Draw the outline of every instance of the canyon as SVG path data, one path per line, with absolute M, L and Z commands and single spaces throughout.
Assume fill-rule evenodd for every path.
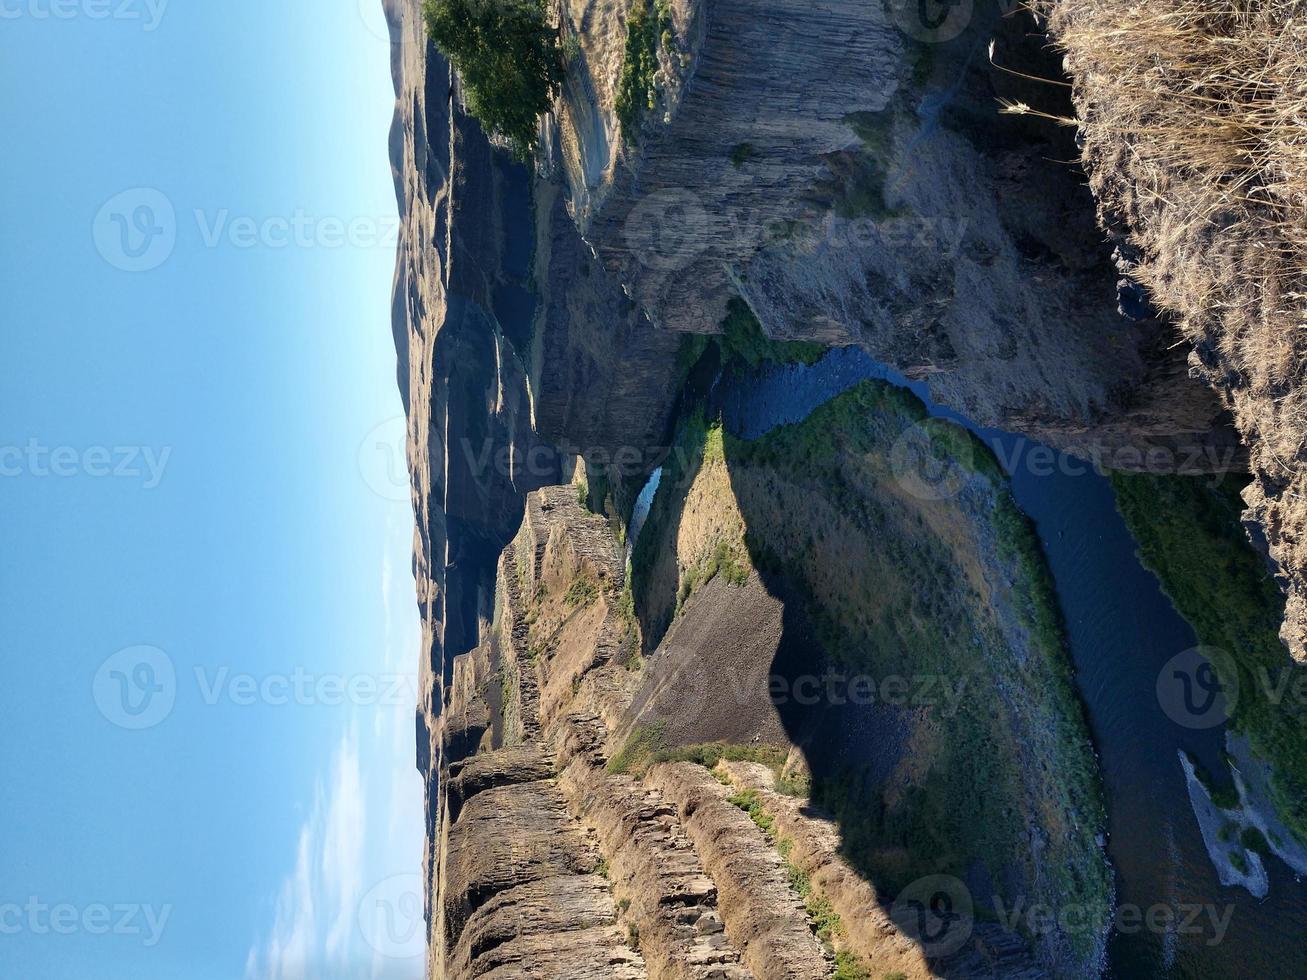
M 992 67 L 987 44 L 1028 76 L 1058 77 L 1061 67 L 1031 18 L 980 11 L 953 36 L 911 21 L 902 5 L 686 0 L 659 3 L 656 92 L 632 129 L 616 109 L 633 5 L 625 0 L 562 0 L 559 31 L 574 39 L 566 81 L 532 167 L 513 160 L 461 107 L 458 78 L 427 39 L 417 0 L 386 0 L 397 103 L 390 150 L 402 223 L 392 309 L 415 516 L 414 573 L 423 626 L 416 759 L 427 783 L 428 974 L 433 977 L 1014 977 L 1098 975 L 1105 963 L 1113 889 L 1102 788 L 1044 556 L 991 449 L 892 385 L 866 381 L 782 430 L 745 440 L 706 413 L 714 390 L 758 363 L 810 363 L 830 348 L 856 348 L 977 426 L 1004 430 L 1107 469 L 1163 478 L 1245 471 L 1250 461 L 1228 406 L 1194 370 L 1172 321 L 1155 309 L 1099 226 L 1071 132 L 1042 120 L 999 116 L 996 98 L 1074 113 L 1066 92 Z M 1090 926 L 1008 930 L 981 916 L 921 918 L 940 899 L 1078 905 Z M 800 682 L 833 676 L 869 679 L 873 703 L 796 704 Z M 1280 583 L 1293 592 L 1292 563 L 1279 563 Z

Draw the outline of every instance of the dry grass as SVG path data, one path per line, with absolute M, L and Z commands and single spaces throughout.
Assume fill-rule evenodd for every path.
M 1134 195 L 1131 226 L 1147 257 L 1139 273 L 1159 301 L 1185 317 L 1194 340 L 1212 334 L 1204 321 L 1216 316 L 1232 327 L 1221 339 L 1222 352 L 1254 369 L 1244 380 L 1280 389 L 1301 380 L 1302 360 L 1298 336 L 1306 325 L 1303 273 L 1307 258 L 1307 17 L 1307 5 L 1297 0 L 1240 0 L 1220 4 L 1195 0 L 1150 0 L 1146 3 L 1107 0 L 1056 3 L 1050 20 L 1076 81 L 1087 148 L 1116 147 L 1128 156 Z
M 1132 274 L 1147 287 L 1158 305 L 1174 314 L 1186 338 L 1196 345 L 1195 368 L 1228 400 L 1262 481 L 1248 497 L 1256 515 L 1266 528 L 1272 553 L 1291 578 L 1290 618 L 1300 620 L 1284 637 L 1299 656 L 1307 653 L 1307 587 L 1307 383 L 1307 280 L 1307 2 L 1295 0 L 1038 0 L 1072 76 L 1086 165 L 1105 226 L 1115 233 L 1126 233 L 1138 251 Z

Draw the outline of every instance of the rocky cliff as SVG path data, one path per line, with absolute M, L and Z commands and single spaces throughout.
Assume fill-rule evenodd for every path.
M 416 521 L 414 568 L 424 631 L 417 760 L 428 781 L 429 974 L 434 977 L 1091 976 L 1104 955 L 1101 933 L 1016 933 L 973 921 L 958 947 L 931 945 L 895 907 L 916 882 L 941 876 L 977 902 L 1066 899 L 1105 911 L 1112 887 L 1099 842 L 1097 780 L 1039 556 L 992 460 L 956 433 L 922 424 L 919 407 L 865 390 L 782 436 L 745 446 L 689 411 L 686 378 L 731 311 L 760 326 L 761 338 L 860 346 L 980 423 L 1002 426 L 1114 467 L 1168 472 L 1226 470 L 1245 461 L 1224 405 L 1191 372 L 1172 328 L 1113 267 L 1068 143 L 1054 126 L 995 114 L 997 96 L 1064 113 L 1066 98 L 989 66 L 986 41 L 1036 75 L 1056 73 L 1027 20 L 979 15 L 955 33 L 905 21 L 907 5 L 738 0 L 560 0 L 560 28 L 571 41 L 567 81 L 534 171 L 511 162 L 462 110 L 458 80 L 423 36 L 418 0 L 388 0 L 397 102 L 391 150 L 403 227 L 393 303 Z M 834 671 L 964 681 L 959 702 L 823 710 L 777 701 L 771 685 Z M 904 447 L 954 474 L 959 491 L 933 503 L 907 491 L 890 457 Z M 618 109 L 631 44 L 651 45 L 659 68 L 640 84 L 649 101 Z M 624 554 L 634 491 L 666 456 L 646 529 Z M 630 13 L 639 8 L 652 26 L 634 35 Z M 589 488 L 565 485 L 575 467 Z
M 1142 7 L 1108 0 L 1066 0 L 1042 5 L 1067 53 L 1066 69 L 1074 80 L 1075 109 L 1086 166 L 1103 225 L 1117 243 L 1118 264 L 1146 285 L 1157 303 L 1175 315 L 1187 342 L 1189 371 L 1219 393 L 1252 451 L 1253 482 L 1244 493 L 1255 537 L 1269 552 L 1288 598 L 1282 638 L 1297 660 L 1307 662 L 1307 418 L 1302 373 L 1307 351 L 1301 338 L 1304 309 L 1303 194 L 1307 181 L 1301 157 L 1300 95 L 1307 77 L 1301 55 L 1301 11 L 1293 4 L 1241 3 L 1227 9 L 1185 0 L 1171 0 Z
M 979 912 L 994 903 L 1076 901 L 1107 915 L 1111 884 L 1095 834 L 1103 818 L 1090 751 L 1033 549 L 991 457 L 967 468 L 947 455 L 963 431 L 924 422 L 919 404 L 884 385 L 868 385 L 836 400 L 797 428 L 747 444 L 693 422 L 681 432 L 630 565 L 609 520 L 585 508 L 574 485 L 545 488 L 528 496 L 521 529 L 498 559 L 495 612 L 476 649 L 453 659 L 452 680 L 419 754 L 440 761 L 432 787 L 431 976 L 799 977 L 1081 975 L 1103 955 L 1098 932 L 1025 935 L 966 919 L 956 943 L 921 934 L 911 902 L 924 881 Z M 894 470 L 892 446 L 907 442 L 948 470 L 958 492 L 947 499 L 919 500 Z M 808 684 L 870 686 L 871 697 L 806 697 Z
M 436 743 L 446 766 L 438 794 L 438 863 L 432 874 L 431 976 L 808 979 L 895 974 L 913 978 L 935 976 L 918 942 L 889 915 L 887 899 L 842 856 L 841 830 L 783 784 L 790 746 L 768 730 L 766 700 L 737 704 L 745 728 L 761 726 L 735 754 L 772 762 L 727 761 L 729 746 L 651 753 L 652 743 L 625 735 L 649 690 L 678 680 L 663 668 L 670 649 L 643 662 L 634 648 L 621 557 L 607 522 L 578 505 L 574 487 L 556 487 L 531 495 L 521 532 L 500 558 L 497 621 L 481 646 L 458 659 Z M 949 976 L 1041 976 L 1019 939 L 997 944 L 983 927 L 947 959 Z M 682 704 L 680 741 L 692 741 L 714 730 L 709 712 L 700 729 Z M 699 606 L 723 604 L 705 589 Z
M 603 262 L 650 318 L 672 331 L 717 332 L 731 297 L 742 296 L 770 336 L 864 346 L 877 359 L 929 383 L 932 396 L 982 424 L 1015 429 L 1115 467 L 1140 468 L 1152 448 L 1155 468 L 1210 469 L 1237 463 L 1241 455 L 1214 396 L 1190 378 L 1169 330 L 1127 291 L 1128 318 L 1118 313 L 1118 285 L 1108 250 L 1093 227 L 1093 204 L 1071 161 L 1076 149 L 1056 128 L 997 115 L 997 96 L 1047 104 L 1049 88 L 993 70 L 985 54 L 991 37 L 1028 67 L 1046 63 L 1030 19 L 967 3 L 957 30 L 918 24 L 915 5 L 894 3 L 704 0 L 659 3 L 658 70 L 649 82 L 652 99 L 635 126 L 620 123 L 616 102 L 628 40 L 627 17 L 645 0 L 568 0 L 560 5 L 565 28 L 580 42 L 558 110 L 553 158 L 568 180 L 576 222 Z
M 401 222 L 392 310 L 399 386 L 406 414 L 407 458 L 415 520 L 414 571 L 423 637 L 417 726 L 422 745 L 438 717 L 455 656 L 475 647 L 493 609 L 496 560 L 520 524 L 526 493 L 556 481 L 577 453 L 611 466 L 617 476 L 637 476 L 653 467 L 676 392 L 678 337 L 655 331 L 585 247 L 562 206 L 559 190 L 491 146 L 477 122 L 459 108 L 457 80 L 425 37 L 418 0 L 387 0 L 396 101 L 389 148 Z M 441 766 L 438 755 L 419 759 L 434 786 Z

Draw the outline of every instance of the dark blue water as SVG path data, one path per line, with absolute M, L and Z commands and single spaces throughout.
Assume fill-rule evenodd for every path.
M 1100 759 L 1109 813 L 1108 853 L 1116 875 L 1119 928 L 1110 935 L 1108 976 L 1120 980 L 1158 977 L 1209 980 L 1213 978 L 1307 977 L 1307 890 L 1278 859 L 1268 859 L 1271 895 L 1261 903 L 1243 890 L 1220 886 L 1190 805 L 1177 750 L 1187 750 L 1213 772 L 1220 772 L 1224 727 L 1193 730 L 1177 724 L 1162 710 L 1157 694 L 1158 674 L 1172 657 L 1198 645 L 1192 630 L 1176 613 L 1154 577 L 1139 562 L 1134 541 L 1117 510 L 1110 482 L 1087 465 L 1012 434 L 976 428 L 953 412 L 932 404 L 923 385 L 913 384 L 852 348 L 831 351 L 818 365 L 777 367 L 723 378 L 712 395 L 730 431 L 752 439 L 781 424 L 799 421 L 820 405 L 863 379 L 880 378 L 908 388 L 924 400 L 931 414 L 963 423 L 992 448 L 1011 473 L 1014 497 L 1036 524 L 1058 589 L 1079 687 Z

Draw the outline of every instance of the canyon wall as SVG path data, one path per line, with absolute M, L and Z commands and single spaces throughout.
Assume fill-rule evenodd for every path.
M 1300 331 L 1307 309 L 1304 305 L 1303 169 L 1300 150 L 1301 120 L 1296 107 L 1304 83 L 1299 12 L 1292 5 L 1248 4 L 1229 10 L 1183 0 L 1168 0 L 1140 8 L 1112 0 L 1042 4 L 1065 51 L 1084 161 L 1104 229 L 1113 237 L 1120 266 L 1146 284 L 1154 301 L 1174 315 L 1184 336 L 1190 373 L 1218 392 L 1251 450 L 1253 481 L 1244 493 L 1253 537 L 1270 557 L 1288 599 L 1282 639 L 1299 662 L 1307 662 L 1307 395 L 1301 380 L 1307 353 Z
M 792 556 L 821 550 L 776 507 L 778 473 L 744 463 L 674 503 L 675 528 L 657 524 L 629 570 L 617 538 L 632 494 L 674 441 L 675 410 L 704 336 L 720 334 L 732 300 L 742 300 L 768 338 L 860 346 L 969 417 L 1119 468 L 1184 473 L 1238 468 L 1247 462 L 1224 405 L 1195 377 L 1174 330 L 1114 268 L 1068 134 L 1049 124 L 997 116 L 997 96 L 1060 112 L 1065 101 L 988 65 L 987 40 L 1029 69 L 1049 64 L 1028 19 L 978 17 L 956 36 L 923 35 L 893 4 L 670 0 L 658 44 L 657 96 L 628 133 L 615 114 L 631 0 L 563 0 L 557 9 L 577 49 L 534 171 L 509 161 L 462 109 L 458 81 L 424 37 L 418 0 L 388 0 L 397 102 L 391 149 L 402 224 L 393 313 L 416 523 L 414 569 L 424 628 L 417 760 L 428 782 L 429 974 L 434 977 L 829 977 L 843 959 L 907 977 L 1076 975 L 1101 955 L 1101 937 L 1016 937 L 979 927 L 963 948 L 932 959 L 887 911 L 892 889 L 850 862 L 842 824 L 795 793 L 794 781 L 817 779 L 803 749 L 840 720 L 782 718 L 767 694 L 768 670 L 785 661 L 784 639 L 812 629 L 805 600 L 767 578 L 745 529 L 784 529 Z M 1002 491 L 976 483 L 972 513 L 899 508 L 966 541 L 965 568 L 999 582 L 952 580 L 946 594 L 968 596 L 958 622 L 983 625 L 965 647 L 1001 679 L 1048 670 L 1051 695 L 1002 687 L 993 700 L 1025 741 L 1062 753 L 1079 780 L 1084 753 L 1051 647 L 1034 639 L 1037 609 L 988 517 Z M 1097 897 L 1108 873 L 1099 863 L 1090 780 L 1068 791 L 1034 758 L 1014 757 L 1005 790 L 1031 827 L 1022 845 Z M 749 690 L 732 711 L 689 710 L 674 679 L 720 668 Z M 812 507 L 873 552 L 879 539 L 813 486 L 783 485 L 796 513 Z M 1000 861 L 1005 880 L 976 886 L 1046 898 L 1063 882 L 1023 860 Z M 903 768 L 928 767 L 939 730 L 922 721 L 895 738 Z M 580 455 L 590 478 L 615 489 L 606 517 L 589 512 L 565 478 Z M 830 614 L 862 623 L 873 600 L 811 572 L 806 588 L 854 605 Z M 846 925 L 833 936 L 814 923 L 813 893 Z M 717 743 L 748 749 L 732 760 L 683 751 Z M 722 513 L 739 538 L 719 555 Z
M 932 397 L 982 424 L 1016 430 L 1114 467 L 1144 468 L 1151 449 L 1156 469 L 1199 470 L 1237 465 L 1243 456 L 1216 398 L 1189 375 L 1170 328 L 1153 317 L 1132 286 L 1118 282 L 1068 135 L 1056 126 L 998 115 L 997 97 L 1048 103 L 1050 89 L 991 69 L 985 47 L 991 38 L 1028 68 L 1048 62 L 1030 18 L 975 8 L 960 33 L 932 33 L 913 21 L 915 5 L 851 2 L 681 0 L 667 5 L 668 21 L 658 48 L 657 98 L 634 133 L 624 132 L 614 108 L 626 41 L 626 0 L 569 0 L 561 5 L 565 28 L 580 39 L 548 146 L 570 189 L 574 216 L 582 234 L 649 317 L 669 331 L 718 332 L 731 297 L 743 296 L 770 337 L 861 345 L 875 358 L 929 384 Z

